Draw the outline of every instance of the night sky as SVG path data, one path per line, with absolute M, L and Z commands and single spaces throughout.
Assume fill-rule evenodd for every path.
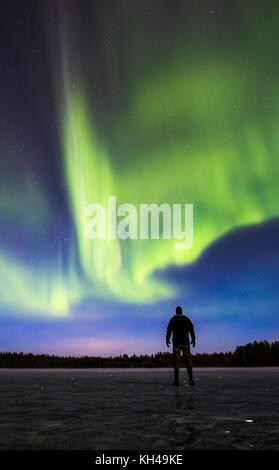
M 212 1 L 74 0 L 3 0 L 0 7 L 0 350 L 83 355 L 146 354 L 165 350 L 165 327 L 178 304 L 191 319 L 196 330 L 198 352 L 226 351 L 252 340 L 278 340 L 279 208 L 279 7 L 277 1 L 227 0 Z M 105 205 L 109 195 L 116 195 L 118 203 L 194 204 L 194 241 L 191 250 L 175 251 L 173 240 L 89 240 L 84 234 L 86 205 L 97 202 Z

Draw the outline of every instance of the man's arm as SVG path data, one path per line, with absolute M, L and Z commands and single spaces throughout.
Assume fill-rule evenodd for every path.
M 195 334 L 194 327 L 190 319 L 188 317 L 189 323 L 189 330 L 191 337 L 191 343 L 193 346 L 194 348 L 195 346 Z
M 170 337 L 173 330 L 173 323 L 172 319 L 173 321 L 172 317 L 171 320 L 169 322 L 167 329 L 166 338 L 166 342 L 168 348 L 170 344 Z

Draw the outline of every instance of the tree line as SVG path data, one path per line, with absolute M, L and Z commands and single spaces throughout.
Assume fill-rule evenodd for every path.
M 8 352 L 2 352 L 0 355 L 0 368 L 130 368 L 172 367 L 172 353 L 168 352 L 159 352 L 155 354 L 147 355 L 134 355 L 129 356 L 125 354 L 114 357 L 86 356 L 79 357 L 69 356 L 59 356 L 44 354 L 40 354 Z M 193 354 L 193 367 L 254 367 L 279 366 L 279 342 L 274 342 L 270 343 L 265 340 L 259 342 L 255 341 L 242 346 L 237 346 L 233 352 L 217 353 L 201 353 Z M 183 367 L 183 361 L 181 357 L 181 366 Z

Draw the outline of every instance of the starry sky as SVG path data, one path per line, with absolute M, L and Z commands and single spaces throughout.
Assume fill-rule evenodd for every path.
M 165 328 L 177 305 L 193 320 L 197 336 L 197 352 L 227 351 L 252 340 L 278 340 L 279 192 L 279 83 L 279 7 L 276 1 L 213 0 L 208 1 L 86 0 L 6 0 L 0 3 L 0 132 L 0 350 L 82 355 L 146 354 L 165 350 Z M 90 240 L 85 235 L 85 207 L 92 202 L 106 205 L 108 195 L 116 195 L 118 204 L 130 203 L 137 207 L 142 203 L 194 204 L 194 240 L 191 250 L 175 251 L 173 240 Z

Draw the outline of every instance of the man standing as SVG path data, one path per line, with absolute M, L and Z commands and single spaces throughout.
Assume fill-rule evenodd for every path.
M 192 372 L 192 364 L 190 347 L 189 340 L 189 332 L 191 336 L 191 343 L 194 348 L 195 346 L 195 334 L 193 325 L 190 319 L 186 316 L 182 314 L 182 309 L 179 305 L 176 309 L 176 314 L 170 320 L 167 328 L 166 339 L 166 343 L 168 348 L 170 344 L 170 337 L 173 332 L 173 354 L 174 376 L 175 380 L 173 385 L 179 385 L 179 363 L 181 352 L 182 352 L 184 360 L 186 364 L 189 377 L 189 384 L 194 385 L 193 377 Z

